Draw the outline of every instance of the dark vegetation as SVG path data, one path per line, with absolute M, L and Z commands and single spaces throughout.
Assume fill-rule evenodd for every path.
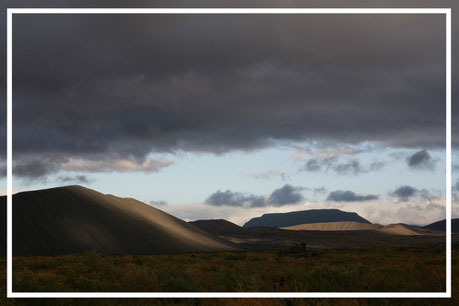
M 306 250 L 302 245 L 279 252 L 232 252 L 123 256 L 108 256 L 93 252 L 72 255 L 51 257 L 24 257 L 14 258 L 13 269 L 13 285 L 15 291 L 68 291 L 73 292 L 96 291 L 141 291 L 180 292 L 184 291 L 239 292 L 306 292 L 334 292 L 344 291 L 357 292 L 440 292 L 445 290 L 445 247 L 431 248 L 415 248 Z M 459 259 L 457 250 L 454 254 L 455 259 Z
M 355 249 L 305 250 L 300 246 L 285 249 L 283 254 L 271 251 L 261 252 L 236 252 L 198 253 L 166 255 L 108 256 L 93 252 L 72 255 L 52 257 L 26 257 L 14 258 L 14 290 L 21 291 L 223 291 L 361 291 L 365 292 L 380 291 L 426 291 L 439 292 L 445 290 L 445 251 L 444 246 L 429 248 L 417 248 L 409 247 L 378 249 Z M 5 305 L 185 305 L 394 305 L 455 305 L 458 300 L 444 299 L 242 299 L 55 299 L 31 300 L 12 299 L 3 301 Z M 458 283 L 459 271 L 459 251 L 456 247 L 453 251 L 453 298 L 459 297 Z M 0 290 L 5 296 L 5 258 L 1 262 Z

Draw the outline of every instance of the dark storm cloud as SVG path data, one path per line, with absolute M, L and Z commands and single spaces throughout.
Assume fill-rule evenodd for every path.
M 428 190 L 422 189 L 418 189 L 408 185 L 403 185 L 394 190 L 390 195 L 394 197 L 398 198 L 399 201 L 406 202 L 412 199 L 413 198 L 419 198 L 421 199 L 430 201 L 435 198 Z
M 373 141 L 392 146 L 442 146 L 444 142 L 444 17 L 432 15 L 288 15 L 260 15 L 256 16 L 214 15 L 19 15 L 14 17 L 14 148 L 16 158 L 32 154 L 56 154 L 62 157 L 90 158 L 94 155 L 108 153 L 143 158 L 150 152 L 171 152 L 186 150 L 222 153 L 234 150 L 250 150 L 272 145 L 279 141 L 322 140 L 356 143 L 364 141 Z M 338 171 L 354 174 L 356 166 L 339 166 Z
M 376 195 L 368 194 L 370 195 L 359 195 L 352 191 L 346 191 L 338 190 L 336 191 L 330 192 L 330 193 L 327 198 L 327 201 L 340 202 L 361 202 L 377 200 L 379 197 Z
M 408 166 L 411 168 L 416 169 L 420 169 L 433 170 L 435 165 L 435 163 L 429 153 L 424 149 L 416 152 L 413 154 L 407 157 L 406 161 Z
M 280 206 L 290 204 L 295 204 L 299 203 L 305 199 L 301 193 L 301 192 L 305 188 L 289 185 L 291 184 L 285 184 L 284 186 L 273 191 L 268 200 L 268 203 L 276 206 Z

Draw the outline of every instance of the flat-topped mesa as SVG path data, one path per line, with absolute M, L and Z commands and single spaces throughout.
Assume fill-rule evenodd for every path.
M 265 214 L 260 217 L 254 218 L 245 223 L 243 227 L 263 226 L 286 227 L 303 224 L 333 222 L 342 222 L 347 221 L 371 224 L 372 223 L 353 212 L 347 212 L 336 209 L 312 209 L 310 210 L 298 211 L 283 213 L 277 213 Z

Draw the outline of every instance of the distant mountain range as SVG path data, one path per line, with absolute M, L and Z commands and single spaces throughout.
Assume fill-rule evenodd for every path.
M 442 231 L 445 232 L 446 230 L 446 219 L 439 221 L 430 224 L 423 227 L 421 228 L 432 230 Z M 451 232 L 458 233 L 459 231 L 459 219 L 456 218 L 451 220 L 452 228 Z
M 252 219 L 242 227 L 223 219 L 186 222 L 151 206 L 131 198 L 125 198 L 104 194 L 79 186 L 68 186 L 42 190 L 18 193 L 13 196 L 13 256 L 44 255 L 60 255 L 94 250 L 102 253 L 113 254 L 142 254 L 247 250 L 272 250 L 290 246 L 296 243 L 306 243 L 310 246 L 318 248 L 374 247 L 420 245 L 444 243 L 445 220 L 420 228 L 397 224 L 384 226 L 372 223 L 353 212 L 346 212 L 336 209 L 320 209 L 282 213 L 266 214 L 260 217 Z M 0 255 L 6 255 L 6 197 L 2 196 L 0 202 Z M 457 232 L 459 225 L 459 219 L 453 219 L 453 231 Z
M 261 217 L 253 218 L 243 225 L 244 227 L 263 226 L 286 227 L 304 224 L 314 223 L 337 222 L 349 221 L 369 224 L 372 223 L 353 212 L 346 212 L 336 209 L 313 209 L 311 210 L 297 211 L 285 213 L 271 213 L 262 215 Z
M 160 210 L 138 201 L 130 198 L 122 198 L 111 195 L 107 195 L 79 186 L 69 186 L 42 190 L 18 193 L 13 196 L 13 252 L 14 256 L 31 255 L 59 255 L 94 250 L 104 253 L 119 254 L 165 253 L 235 250 L 233 245 L 180 219 L 174 217 Z M 6 197 L 2 196 L 0 201 L 3 223 L 6 218 Z M 5 247 L 5 240 L 0 244 Z
M 309 223 L 286 227 L 266 227 L 262 226 L 258 227 L 241 227 L 224 219 L 220 219 L 216 220 L 201 220 L 189 222 L 193 225 L 215 235 L 222 236 L 233 236 L 248 235 L 262 231 L 266 233 L 280 233 L 277 231 L 286 231 L 284 230 L 295 232 L 302 231 L 311 233 L 314 232 L 356 232 L 371 231 L 377 233 L 393 235 L 414 236 L 429 233 L 429 230 L 420 230 L 416 227 L 412 227 L 402 224 L 392 224 L 384 226 L 379 224 L 364 223 L 349 221 L 337 222 Z M 291 236 L 295 235 L 293 232 Z

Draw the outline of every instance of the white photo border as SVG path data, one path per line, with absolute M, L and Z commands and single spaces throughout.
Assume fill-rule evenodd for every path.
M 7 8 L 7 15 L 7 298 L 451 298 L 451 191 L 451 142 L 452 138 L 451 121 L 451 48 L 451 8 Z M 14 14 L 438 14 L 445 15 L 446 53 L 446 205 L 446 292 L 300 292 L 13 292 L 12 287 L 12 172 L 12 71 L 13 48 L 12 43 L 12 20 Z

